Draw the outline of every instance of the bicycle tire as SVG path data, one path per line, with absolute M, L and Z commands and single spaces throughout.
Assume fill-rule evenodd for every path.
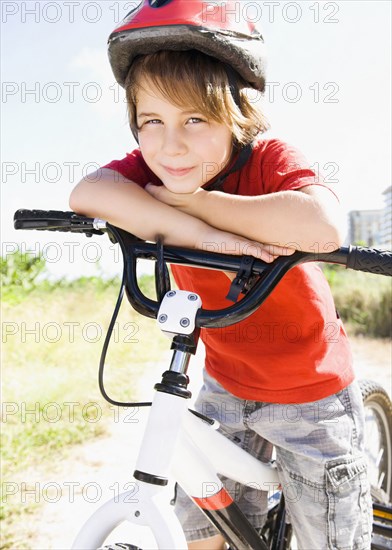
M 365 409 L 365 450 L 369 463 L 369 480 L 371 485 L 372 497 L 374 501 L 384 504 L 388 504 L 392 502 L 392 402 L 387 393 L 382 386 L 375 382 L 368 380 L 361 380 L 359 383 Z

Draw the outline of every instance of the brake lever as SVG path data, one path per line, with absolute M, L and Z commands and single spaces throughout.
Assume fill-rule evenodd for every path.
M 252 272 L 255 260 L 254 256 L 242 256 L 240 266 L 236 276 L 232 282 L 230 286 L 229 292 L 225 299 L 236 303 L 241 293 L 245 294 L 251 287 L 257 278 Z

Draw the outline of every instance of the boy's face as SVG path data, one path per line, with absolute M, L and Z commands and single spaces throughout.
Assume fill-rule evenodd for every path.
M 192 107 L 179 107 L 171 103 L 161 95 L 159 91 L 148 82 L 142 81 L 137 96 L 137 124 L 139 128 L 139 145 L 145 161 L 149 167 L 170 191 L 176 193 L 192 193 L 205 184 L 220 172 L 230 160 L 232 149 L 232 135 L 230 130 L 225 124 L 214 121 L 208 121 L 203 114 L 192 110 Z

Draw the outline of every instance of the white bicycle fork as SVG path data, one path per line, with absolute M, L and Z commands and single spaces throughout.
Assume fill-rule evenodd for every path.
M 102 546 L 109 535 L 120 523 L 127 521 L 134 525 L 150 527 L 160 550 L 186 550 L 187 544 L 182 528 L 163 490 L 167 484 L 169 478 L 175 480 L 192 498 L 205 499 L 219 493 L 223 487 L 217 472 L 243 484 L 255 484 L 259 488 L 267 491 L 276 490 L 279 484 L 276 469 L 262 463 L 217 431 L 219 423 L 210 424 L 197 417 L 188 410 L 188 401 L 181 392 L 165 391 L 165 384 L 161 384 L 154 397 L 136 464 L 135 477 L 139 491 L 129 491 L 115 497 L 100 507 L 86 522 L 77 536 L 72 547 L 75 550 L 94 550 Z M 179 376 L 186 374 L 190 352 L 175 350 L 170 370 L 162 375 Z M 191 293 L 184 293 L 180 298 L 183 304 L 185 297 Z M 180 308 L 179 320 L 185 318 Z M 185 306 L 189 315 L 189 302 Z M 182 331 L 180 326 L 178 333 Z

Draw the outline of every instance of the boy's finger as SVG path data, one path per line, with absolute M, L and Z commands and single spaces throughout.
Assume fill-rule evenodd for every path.
M 283 247 L 276 245 L 265 245 L 266 250 L 271 254 L 275 255 L 276 256 L 289 255 L 293 254 L 296 250 L 293 248 Z
M 277 256 L 273 254 L 267 249 L 258 243 L 254 243 L 250 242 L 245 247 L 242 254 L 251 255 L 268 263 L 272 262 Z
M 270 263 L 274 261 L 277 256 L 274 256 L 265 251 L 264 251 L 261 257 L 262 260 L 268 263 Z

